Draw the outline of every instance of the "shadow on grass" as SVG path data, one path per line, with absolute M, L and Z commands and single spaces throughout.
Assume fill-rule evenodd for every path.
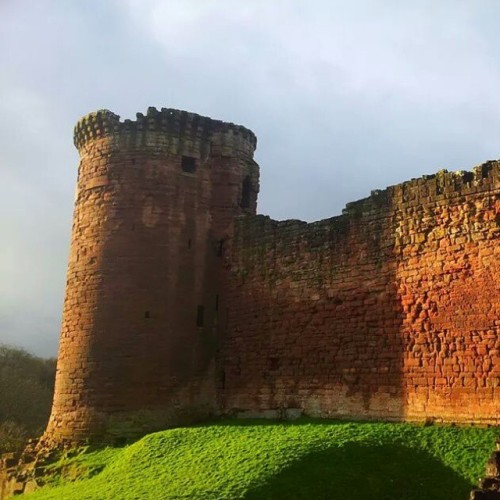
M 245 497 L 246 500 L 280 499 L 379 500 L 457 500 L 466 498 L 473 485 L 434 457 L 423 451 L 396 445 L 368 446 L 357 443 L 349 443 L 341 448 L 334 448 L 310 454 L 273 477 L 268 482 L 249 491 Z

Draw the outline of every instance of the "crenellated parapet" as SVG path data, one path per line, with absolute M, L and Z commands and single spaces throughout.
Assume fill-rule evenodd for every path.
M 242 126 L 205 117 L 194 113 L 168 108 L 157 109 L 150 106 L 146 114 L 138 113 L 136 120 L 125 119 L 121 121 L 119 116 L 108 110 L 100 110 L 86 115 L 77 122 L 74 131 L 74 144 L 81 153 L 88 149 L 95 141 L 108 138 L 116 149 L 155 149 L 173 154 L 187 154 L 199 157 L 214 156 L 235 156 L 252 157 L 257 141 L 256 137 L 253 132 Z

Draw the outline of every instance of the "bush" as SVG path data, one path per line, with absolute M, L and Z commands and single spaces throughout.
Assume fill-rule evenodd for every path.
M 29 436 L 25 427 L 13 421 L 7 421 L 5 422 L 0 422 L 0 454 L 7 452 L 20 451 L 22 450 Z

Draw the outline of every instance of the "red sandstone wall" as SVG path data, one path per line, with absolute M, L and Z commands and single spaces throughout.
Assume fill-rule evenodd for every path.
M 277 222 L 255 214 L 258 189 L 258 167 L 252 158 L 256 143 L 253 134 L 244 128 L 179 111 L 149 109 L 147 116 L 121 123 L 116 115 L 104 110 L 87 116 L 76 126 L 75 141 L 81 155 L 54 404 L 44 441 L 121 438 L 217 413 L 251 412 L 275 415 L 298 408 L 313 416 L 340 416 L 352 418 L 415 419 L 498 422 L 500 371 L 500 286 L 499 282 L 500 164 L 492 161 L 470 172 L 450 174 L 444 172 L 372 193 L 372 197 L 348 205 L 342 216 L 311 224 L 295 221 Z M 183 156 L 194 157 L 195 169 L 191 172 L 183 170 Z M 234 216 L 249 214 L 237 220 L 234 234 Z
M 219 329 L 218 302 L 224 300 L 218 280 L 222 259 L 221 240 L 231 234 L 233 216 L 245 212 L 254 213 L 259 171 L 251 158 L 255 147 L 255 136 L 245 129 L 184 112 L 150 108 L 146 117 L 139 115 L 137 122 L 120 122 L 117 116 L 105 111 L 92 114 L 80 121 L 75 131 L 75 142 L 81 154 L 54 403 L 45 439 L 77 441 L 86 438 L 119 439 L 210 415 L 216 411 L 216 378 L 215 367 Z M 250 198 L 253 204 L 244 209 L 240 208 L 243 179 L 251 175 L 255 191 Z M 182 169 L 182 156 L 195 158 L 195 171 L 187 172 Z
M 404 419 L 427 419 L 468 422 L 498 422 L 500 411 L 500 221 L 500 163 L 491 162 L 466 173 L 441 173 L 373 193 L 370 198 L 348 205 L 342 216 L 310 224 L 297 221 L 275 222 L 264 216 L 240 218 L 227 267 L 229 295 L 228 322 L 223 353 L 224 381 L 220 399 L 226 413 L 242 412 L 274 415 L 288 408 L 302 408 L 308 415 L 357 418 Z

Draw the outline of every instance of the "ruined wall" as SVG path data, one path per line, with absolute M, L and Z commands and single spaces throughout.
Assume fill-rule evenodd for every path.
M 348 205 L 341 216 L 310 224 L 298 221 L 277 222 L 263 216 L 240 217 L 227 263 L 227 287 L 231 289 L 224 349 L 224 377 L 220 400 L 226 413 L 277 415 L 287 409 L 299 408 L 314 416 L 421 420 L 426 419 L 466 422 L 498 422 L 500 411 L 500 162 L 490 162 L 469 172 L 443 172 L 372 193 L 371 197 Z
M 41 445 L 90 439 L 114 441 L 219 413 L 252 413 L 274 415 L 298 409 L 315 416 L 496 422 L 500 407 L 500 307 L 499 260 L 500 164 L 492 161 L 470 172 L 440 173 L 375 192 L 368 198 L 348 205 L 341 216 L 310 224 L 298 221 L 277 222 L 255 214 L 259 180 L 258 166 L 253 160 L 256 137 L 245 128 L 177 110 L 149 108 L 147 115 L 124 121 L 106 109 L 83 117 L 75 127 L 75 143 L 81 155 L 54 402 L 50 421 Z
M 258 169 L 252 158 L 256 143 L 255 135 L 245 128 L 176 110 L 150 108 L 146 116 L 138 113 L 136 121 L 120 121 L 118 116 L 106 110 L 90 114 L 79 121 L 75 129 L 75 143 L 81 155 L 74 218 L 53 409 L 43 442 L 80 441 L 87 438 L 119 441 L 127 437 L 210 415 L 216 411 L 216 382 L 215 363 L 218 346 L 218 302 L 225 300 L 218 281 L 223 242 L 231 234 L 234 215 L 254 212 L 258 187 Z

